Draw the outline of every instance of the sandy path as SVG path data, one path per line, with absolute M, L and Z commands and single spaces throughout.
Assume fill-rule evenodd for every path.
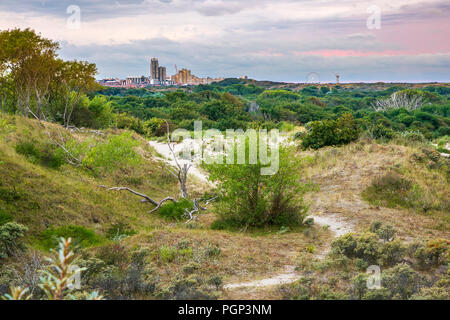
M 156 151 L 164 157 L 164 159 L 158 159 L 164 161 L 172 166 L 176 166 L 176 164 L 172 154 L 167 144 L 168 143 L 164 143 L 153 141 L 149 141 L 149 145 L 153 147 Z M 208 179 L 207 175 L 204 171 L 200 169 L 198 165 L 201 159 L 193 159 L 194 164 L 189 170 L 189 174 L 193 175 L 199 179 L 203 182 L 208 183 L 212 183 Z M 185 144 L 181 143 L 175 145 L 174 148 L 175 152 L 181 152 L 185 146 Z M 182 165 L 190 162 L 190 160 L 178 159 L 178 162 Z M 186 141 L 186 143 L 194 143 L 191 141 Z
M 239 289 L 253 287 L 263 287 L 279 285 L 293 283 L 303 276 L 295 270 L 295 266 L 286 266 L 284 272 L 268 278 L 253 281 L 236 283 L 224 285 L 224 289 Z M 328 230 L 332 231 L 335 237 L 339 237 L 345 234 L 353 231 L 353 226 L 345 221 L 336 214 L 331 214 L 329 215 L 310 215 L 314 220 L 314 224 L 321 226 L 327 226 Z M 323 259 L 329 251 L 329 246 L 326 249 L 316 255 L 319 259 Z
M 285 271 L 271 277 L 258 280 L 228 284 L 224 285 L 224 289 L 232 290 L 242 288 L 252 288 L 273 286 L 278 285 L 292 283 L 300 279 L 302 275 L 295 271 L 295 266 L 289 265 L 285 267 Z M 334 233 L 334 237 L 338 237 L 353 231 L 353 226 L 345 221 L 336 214 L 329 214 L 325 215 L 310 215 L 314 220 L 314 224 L 321 226 L 327 226 L 330 231 Z M 167 144 L 154 141 L 149 141 L 149 144 L 166 159 L 158 159 L 166 162 L 172 166 L 176 165 L 172 154 Z M 198 167 L 201 159 L 194 157 L 192 166 L 189 173 L 195 176 L 204 182 L 211 184 L 206 173 Z M 175 144 L 174 149 L 176 153 L 182 151 L 186 145 L 196 148 L 201 147 L 191 139 L 186 139 L 181 143 Z M 329 246 L 324 250 L 316 255 L 320 259 L 324 258 L 329 250 Z M 191 161 L 189 160 L 178 159 L 180 164 L 188 163 Z

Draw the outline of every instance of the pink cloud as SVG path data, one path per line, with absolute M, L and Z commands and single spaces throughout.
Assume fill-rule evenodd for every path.
M 404 51 L 386 50 L 380 51 L 363 51 L 351 50 L 329 49 L 325 49 L 321 50 L 306 51 L 298 52 L 294 52 L 294 55 L 316 55 L 326 57 L 348 57 L 352 56 L 356 57 L 379 56 L 389 56 L 408 55 L 412 55 L 417 54 L 412 52 Z

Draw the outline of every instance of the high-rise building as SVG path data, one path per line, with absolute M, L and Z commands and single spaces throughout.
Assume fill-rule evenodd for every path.
M 158 70 L 158 80 L 159 80 L 161 84 L 165 84 L 167 75 L 166 71 L 166 67 L 159 67 Z
M 157 58 L 153 58 L 151 59 L 150 70 L 150 76 L 152 80 L 158 80 L 160 79 L 159 74 L 159 65 L 158 60 Z

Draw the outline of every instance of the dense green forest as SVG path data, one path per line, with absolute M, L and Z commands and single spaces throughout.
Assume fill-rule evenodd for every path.
M 96 94 L 106 96 L 113 109 L 119 113 L 123 112 L 140 120 L 153 122 L 159 119 L 170 119 L 175 126 L 192 130 L 194 120 L 202 119 L 204 128 L 217 128 L 221 130 L 253 127 L 274 128 L 282 128 L 285 121 L 298 125 L 305 125 L 311 121 L 334 120 L 347 113 L 352 114 L 359 128 L 376 138 L 392 138 L 394 133 L 409 131 L 419 132 L 427 139 L 438 138 L 449 134 L 450 87 L 446 86 L 427 86 L 422 89 L 406 89 L 396 86 L 380 91 L 361 91 L 356 86 L 354 90 L 343 90 L 338 86 L 308 86 L 298 91 L 274 89 L 267 89 L 250 84 L 243 84 L 239 79 L 228 79 L 218 83 L 195 87 L 188 90 L 154 91 L 143 89 L 133 89 L 129 90 L 110 88 L 101 90 Z M 419 105 L 411 108 L 406 104 L 400 107 L 377 111 L 374 107 L 377 101 L 387 100 L 394 94 L 407 97 L 417 97 L 420 101 Z M 140 132 L 145 133 L 145 123 L 137 125 Z

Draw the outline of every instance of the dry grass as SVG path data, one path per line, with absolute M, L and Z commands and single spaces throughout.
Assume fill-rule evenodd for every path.
M 418 152 L 417 148 L 394 145 L 381 145 L 370 142 L 358 142 L 339 148 L 325 148 L 313 153 L 309 152 L 299 153 L 301 157 L 307 156 L 311 164 L 305 168 L 306 178 L 319 185 L 320 191 L 307 195 L 311 205 L 310 213 L 318 214 L 336 213 L 346 217 L 360 230 L 364 230 L 374 221 L 379 220 L 393 225 L 399 232 L 400 238 L 407 239 L 439 237 L 449 238 L 449 213 L 444 211 L 432 211 L 425 214 L 416 210 L 397 208 L 386 208 L 371 205 L 362 199 L 361 192 L 370 185 L 373 179 L 387 173 L 391 170 L 395 170 L 416 183 L 424 190 L 424 197 L 428 198 L 430 202 L 439 203 L 448 201 L 449 189 L 445 174 L 436 170 L 431 170 L 422 165 L 412 161 L 412 156 Z
M 99 177 L 94 177 L 84 170 L 67 165 L 57 170 L 33 164 L 13 149 L 19 138 L 28 137 L 47 139 L 36 121 L 17 117 L 0 115 L 0 120 L 7 119 L 8 127 L 0 125 L 0 188 L 17 191 L 19 198 L 16 202 L 7 202 L 0 199 L 0 208 L 10 212 L 18 222 L 25 224 L 30 228 L 30 240 L 51 225 L 60 226 L 70 224 L 85 226 L 101 234 L 114 222 L 126 222 L 138 233 L 122 241 L 129 248 L 148 248 L 151 253 L 149 259 L 161 281 L 166 284 L 189 263 L 197 260 L 201 262 L 199 272 L 205 276 L 220 275 L 226 283 L 242 282 L 270 277 L 285 270 L 286 266 L 297 265 L 299 256 L 304 255 L 308 246 L 314 245 L 317 253 L 323 251 L 331 241 L 333 234 L 316 226 L 307 236 L 302 229 L 282 234 L 277 230 L 249 231 L 244 233 L 212 230 L 208 228 L 215 218 L 213 213 L 203 215 L 190 227 L 184 223 L 172 223 L 148 213 L 150 205 L 140 203 L 140 199 L 132 194 L 109 192 L 98 185 L 119 186 L 128 186 L 158 199 L 171 195 L 179 195 L 178 183 L 162 168 L 163 164 L 153 160 L 154 152 L 141 137 L 142 142 L 137 151 L 145 160 L 141 165 L 118 169 Z M 420 185 L 429 199 L 436 202 L 448 198 L 448 182 L 444 174 L 411 161 L 412 155 L 418 152 L 416 148 L 393 145 L 380 145 L 370 142 L 358 142 L 339 148 L 325 148 L 315 152 L 302 152 L 297 155 L 309 159 L 300 179 L 319 185 L 320 190 L 307 194 L 307 200 L 311 203 L 310 214 L 336 214 L 347 219 L 359 230 L 365 230 L 373 221 L 378 220 L 391 224 L 398 230 L 400 238 L 407 240 L 419 238 L 449 238 L 448 212 L 437 211 L 425 214 L 402 208 L 384 208 L 371 205 L 362 199 L 361 192 L 371 183 L 372 179 L 391 170 L 397 170 Z M 222 298 L 236 298 L 255 299 L 280 298 L 280 293 L 274 288 L 257 288 L 222 292 Z M 175 246 L 183 239 L 190 241 L 193 253 L 191 257 L 180 257 L 171 262 L 163 262 L 158 255 L 162 246 Z M 220 248 L 222 254 L 212 258 L 201 258 L 203 250 L 212 244 Z M 190 188 L 195 196 L 200 195 L 210 187 L 192 178 Z M 87 134 L 77 133 L 71 136 L 82 141 Z M 50 130 L 59 130 L 57 125 L 47 124 Z M 120 133 L 109 130 L 109 134 Z

